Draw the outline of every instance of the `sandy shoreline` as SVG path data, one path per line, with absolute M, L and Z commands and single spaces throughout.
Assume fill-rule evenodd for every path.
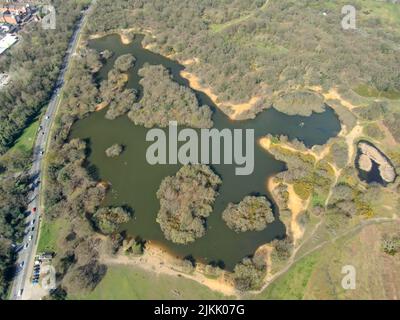
M 238 104 L 227 102 L 220 102 L 218 96 L 214 93 L 210 87 L 206 87 L 201 84 L 200 78 L 193 74 L 183 69 L 180 73 L 182 77 L 189 81 L 189 86 L 194 89 L 200 91 L 204 92 L 213 102 L 217 107 L 221 110 L 232 120 L 237 120 L 239 115 L 245 112 L 250 110 L 260 101 L 260 97 L 252 97 L 248 102 L 242 103 L 236 103 Z M 188 62 L 194 63 L 192 59 L 183 61 Z
M 189 274 L 179 270 L 179 262 L 181 260 L 157 244 L 152 243 L 150 241 L 146 244 L 146 248 L 143 255 L 139 256 L 128 256 L 120 254 L 115 256 L 103 255 L 101 259 L 102 262 L 108 265 L 116 265 L 120 264 L 125 265 L 136 266 L 150 272 L 159 273 L 175 276 L 181 276 L 187 279 L 195 281 L 205 286 L 214 291 L 220 292 L 226 296 L 238 297 L 238 293 L 235 289 L 232 283 L 229 282 L 226 277 L 226 272 L 223 272 L 222 275 L 215 279 L 207 277 L 199 270 L 204 267 L 199 263 L 194 272 Z
M 151 242 L 146 249 L 144 255 L 139 257 L 130 257 L 122 255 L 114 256 L 104 256 L 103 261 L 107 264 L 123 264 L 137 266 L 148 271 L 176 276 L 181 276 L 204 285 L 213 290 L 228 296 L 234 296 L 238 297 L 238 293 L 232 284 L 224 276 L 214 279 L 207 277 L 199 271 L 202 267 L 198 267 L 191 275 L 178 270 L 177 262 L 177 257 L 160 246 Z M 260 101 L 261 97 L 253 97 L 247 102 L 238 104 L 219 101 L 218 95 L 213 92 L 212 88 L 201 84 L 201 79 L 194 74 L 182 69 L 180 75 L 188 81 L 190 87 L 196 90 L 204 92 L 213 102 L 222 111 L 232 120 L 237 120 L 242 113 L 250 110 Z M 291 216 L 288 227 L 293 237 L 294 244 L 297 245 L 304 235 L 304 229 L 298 222 L 298 216 L 308 208 L 311 199 L 303 200 L 294 192 L 293 185 L 287 184 L 289 196 L 288 203 L 288 207 L 291 212 Z M 346 132 L 342 125 L 342 130 L 339 135 L 344 135 L 349 146 L 350 152 L 349 163 L 354 153 L 354 141 L 361 133 L 362 127 L 358 125 L 350 132 Z M 318 161 L 324 158 L 329 154 L 330 148 L 328 144 L 318 153 L 313 150 L 302 151 L 295 148 L 290 145 L 285 144 L 281 146 L 292 151 L 311 155 Z M 127 45 L 133 41 L 125 34 L 136 31 L 144 33 L 135 29 L 128 29 L 126 30 L 116 31 L 105 34 L 98 34 L 90 37 L 90 39 L 102 38 L 108 34 L 119 34 L 122 44 Z M 343 105 L 351 110 L 357 107 L 342 99 L 336 89 L 331 89 L 328 93 L 322 94 L 326 100 L 333 99 L 339 100 Z M 267 274 L 266 279 L 271 278 L 271 257 L 272 247 L 268 244 L 264 244 L 257 248 L 256 253 L 265 250 L 267 253 Z M 269 150 L 271 146 L 271 141 L 266 137 L 259 140 L 259 143 L 264 149 Z M 277 184 L 272 176 L 267 182 L 268 189 L 271 193 L 277 187 L 278 183 Z M 198 58 L 196 58 L 180 61 L 181 65 L 187 66 L 199 62 Z M 105 108 L 108 104 L 102 103 L 96 106 L 96 112 Z M 151 44 L 144 47 L 148 50 L 153 49 Z M 314 88 L 316 92 L 318 88 Z

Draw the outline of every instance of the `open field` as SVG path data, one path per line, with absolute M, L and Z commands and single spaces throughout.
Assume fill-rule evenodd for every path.
M 29 126 L 25 128 L 21 136 L 17 139 L 15 144 L 14 145 L 10 150 L 11 153 L 14 150 L 18 149 L 22 151 L 30 152 L 32 150 L 35 140 L 36 135 L 39 127 L 40 122 L 38 118 L 37 118 L 33 120 L 33 121 Z
M 67 225 L 67 223 L 61 219 L 53 220 L 48 222 L 45 217 L 42 221 L 40 232 L 40 237 L 38 246 L 37 250 L 38 252 L 53 251 L 57 251 L 57 242 L 63 227 Z
M 400 278 L 400 256 L 391 256 L 383 253 L 380 244 L 380 240 L 383 234 L 392 232 L 400 227 L 399 221 L 372 225 L 367 226 L 360 231 L 349 235 L 325 246 L 300 260 L 287 272 L 277 279 L 255 298 L 259 299 L 398 299 L 400 295 L 400 283 L 395 280 Z M 340 284 L 345 274 L 341 274 L 342 266 L 353 265 L 356 271 L 356 290 L 344 290 Z
M 75 296 L 71 296 L 70 299 L 86 299 L 90 300 L 101 299 L 101 300 L 108 299 L 165 299 L 226 299 L 223 295 L 216 293 L 193 281 L 180 277 L 158 274 L 144 270 L 139 267 L 127 266 L 110 266 L 105 277 L 92 293 Z

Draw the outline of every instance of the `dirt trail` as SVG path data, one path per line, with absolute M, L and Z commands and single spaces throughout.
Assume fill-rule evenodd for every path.
M 307 256 L 320 249 L 329 243 L 333 243 L 339 239 L 348 235 L 356 231 L 361 230 L 366 226 L 373 224 L 386 223 L 391 223 L 395 221 L 399 221 L 398 216 L 391 218 L 375 218 L 364 221 L 354 227 L 344 231 L 340 234 L 328 240 L 327 239 L 298 257 L 296 255 L 305 243 L 313 237 L 315 233 L 323 222 L 323 219 L 316 225 L 314 229 L 303 243 L 294 250 L 292 255 L 289 259 L 287 265 L 282 269 L 276 273 L 258 290 L 252 292 L 252 294 L 258 294 L 265 290 L 271 283 L 279 277 L 284 274 L 297 262 Z
M 356 154 L 356 150 L 355 141 L 357 139 L 361 136 L 363 131 L 363 127 L 361 125 L 357 124 L 352 130 L 349 134 L 341 133 L 339 134 L 344 137 L 348 146 L 349 151 L 348 166 L 349 164 L 350 166 L 354 159 Z
M 227 296 L 238 296 L 238 294 L 234 287 L 222 276 L 216 279 L 208 278 L 198 271 L 197 270 L 190 274 L 184 273 L 177 269 L 180 267 L 173 268 L 177 265 L 177 259 L 163 249 L 155 245 L 150 244 L 146 248 L 145 253 L 141 256 L 136 257 L 132 256 L 119 255 L 115 256 L 103 255 L 101 259 L 102 262 L 109 265 L 119 265 L 117 264 L 136 266 L 141 268 L 147 271 L 159 274 L 166 274 L 172 276 L 177 276 L 179 275 L 183 277 L 197 282 L 210 288 L 211 290 L 219 292 Z

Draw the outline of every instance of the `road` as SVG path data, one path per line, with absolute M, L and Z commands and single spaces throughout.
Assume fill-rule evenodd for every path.
M 16 300 L 22 300 L 31 298 L 25 289 L 31 285 L 30 279 L 33 271 L 34 259 L 36 252 L 38 242 L 39 226 L 41 216 L 40 207 L 41 209 L 40 198 L 41 187 L 40 180 L 42 173 L 43 158 L 50 132 L 50 128 L 55 118 L 58 105 L 59 105 L 61 96 L 61 89 L 64 82 L 64 78 L 71 58 L 75 53 L 81 31 L 86 22 L 88 14 L 92 7 L 95 1 L 93 1 L 90 7 L 84 13 L 74 32 L 65 55 L 62 67 L 49 103 L 46 112 L 42 118 L 33 151 L 33 159 L 30 174 L 32 179 L 31 190 L 29 194 L 29 204 L 28 209 L 30 213 L 26 219 L 26 223 L 27 227 L 23 241 L 24 248 L 19 251 L 17 262 L 19 271 L 14 279 L 10 298 Z M 36 212 L 32 212 L 33 208 L 37 208 Z M 21 262 L 24 265 L 20 266 Z

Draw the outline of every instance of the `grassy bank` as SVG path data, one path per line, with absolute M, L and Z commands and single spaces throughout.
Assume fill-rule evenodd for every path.
M 27 152 L 31 152 L 33 148 L 40 123 L 40 121 L 38 117 L 33 120 L 33 121 L 29 126 L 25 128 L 21 136 L 17 139 L 15 144 L 14 145 L 9 151 L 10 152 L 17 150 L 19 150 Z
M 110 266 L 105 277 L 95 289 L 95 290 L 87 294 L 75 295 L 71 295 L 69 299 L 105 300 L 124 299 L 122 300 L 135 299 L 222 299 L 227 298 L 220 294 L 212 291 L 194 281 L 183 278 L 168 275 L 158 274 L 144 270 L 138 267 L 128 266 Z

